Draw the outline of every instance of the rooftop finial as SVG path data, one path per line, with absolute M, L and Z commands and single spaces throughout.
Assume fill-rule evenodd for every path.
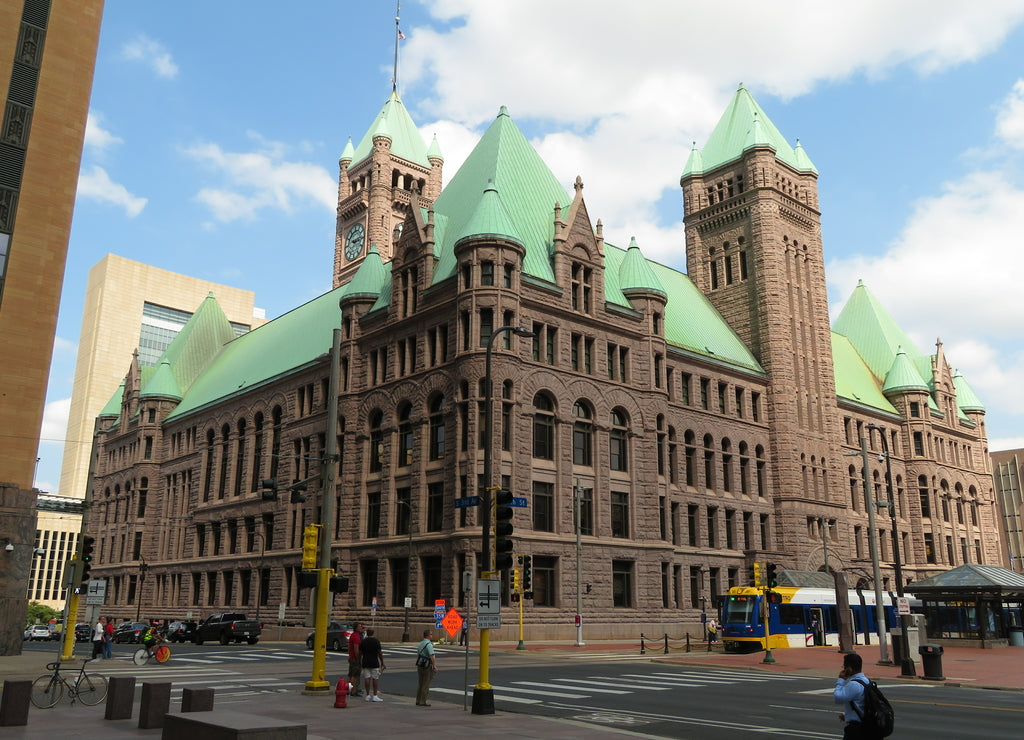
M 393 84 L 393 93 L 397 94 L 398 76 L 398 60 L 399 40 L 406 38 L 400 29 L 400 0 L 396 0 L 396 11 L 395 22 L 396 26 L 395 37 L 394 57 Z

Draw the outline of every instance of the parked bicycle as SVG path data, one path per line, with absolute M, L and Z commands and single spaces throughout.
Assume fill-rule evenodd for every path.
M 61 673 L 62 665 L 59 661 L 47 664 L 47 670 L 52 672 L 39 677 L 32 683 L 31 701 L 38 708 L 51 708 L 58 703 L 66 690 L 73 704 L 76 699 L 87 705 L 97 705 L 106 697 L 108 686 L 107 680 L 104 676 L 86 673 L 86 664 L 92 659 L 85 659 L 82 664 L 77 676 L 70 678 Z

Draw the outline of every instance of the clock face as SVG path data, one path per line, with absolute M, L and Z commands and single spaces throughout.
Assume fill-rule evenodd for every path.
M 346 238 L 345 251 L 345 255 L 347 259 L 352 260 L 358 257 L 361 253 L 363 249 L 365 238 L 365 231 L 362 224 L 355 224 L 349 230 Z

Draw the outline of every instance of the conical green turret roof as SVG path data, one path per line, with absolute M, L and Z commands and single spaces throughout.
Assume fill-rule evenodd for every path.
M 619 269 L 619 285 L 622 293 L 628 297 L 631 293 L 638 292 L 653 293 L 666 298 L 667 294 L 649 262 L 643 256 L 635 238 L 633 236 Z
M 356 148 L 351 160 L 354 166 L 370 156 L 373 151 L 373 140 L 375 136 L 386 135 L 392 139 L 391 150 L 393 155 L 429 168 L 430 164 L 427 153 L 427 148 L 420 133 L 396 92 L 392 93 Z
M 142 389 L 140 393 L 140 398 L 164 398 L 181 401 L 182 394 L 171 368 L 170 362 L 165 359 L 160 362 L 151 378 Z
M 954 376 L 954 385 L 957 396 L 957 403 L 960 409 L 964 411 L 982 412 L 986 409 L 962 374 L 957 370 Z
M 928 387 L 911 361 L 904 350 L 900 347 L 886 376 L 882 391 L 887 394 L 911 391 L 928 392 Z
M 125 386 L 125 382 L 122 380 L 118 388 L 97 416 L 101 417 L 116 417 L 120 416 Z
M 713 130 L 701 152 L 702 170 L 691 169 L 694 159 L 692 152 L 682 177 L 715 169 L 742 156 L 744 151 L 753 146 L 768 146 L 775 150 L 777 158 L 799 171 L 818 173 L 806 152 L 798 155 L 767 116 L 745 87 L 741 84 L 719 122 Z
M 456 239 L 455 246 L 466 240 L 474 240 L 492 238 L 508 240 L 523 245 L 523 241 L 518 235 L 511 217 L 492 181 L 489 181 L 472 215 L 463 228 L 463 234 Z
M 427 155 L 428 159 L 437 159 L 443 161 L 444 160 L 436 134 L 435 134 L 427 151 Z
M 390 268 L 384 265 L 376 243 L 373 243 L 362 263 L 351 280 L 343 288 L 345 298 L 369 298 L 378 299 L 390 273 Z
M 453 243 L 466 234 L 469 221 L 475 214 L 488 182 L 493 182 L 525 248 L 523 267 L 524 273 L 549 281 L 554 280 L 551 258 L 553 235 L 553 211 L 556 203 L 569 204 L 571 200 L 565 190 L 502 106 L 497 117 L 434 204 L 434 211 L 448 219 L 443 235 L 436 233 L 438 264 L 432 281 L 437 283 L 453 275 L 456 268 Z
M 339 158 L 339 163 L 346 162 L 351 162 L 353 158 L 354 154 L 354 149 L 351 137 L 348 137 L 348 140 L 342 154 Z
M 833 330 L 848 339 L 880 382 L 891 368 L 897 353 L 902 347 L 910 359 L 917 367 L 922 354 L 914 345 L 909 337 L 864 285 L 863 281 L 859 281 L 857 286 L 833 324 Z
M 211 359 L 217 355 L 223 346 L 235 339 L 235 333 L 214 295 L 211 292 L 181 330 L 170 343 L 158 362 L 158 366 L 164 361 L 168 362 L 179 392 L 186 392 L 195 380 L 204 370 Z

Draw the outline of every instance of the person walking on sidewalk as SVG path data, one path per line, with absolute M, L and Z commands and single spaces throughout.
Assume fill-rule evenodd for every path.
M 865 685 L 870 681 L 862 671 L 863 662 L 860 655 L 853 653 L 844 654 L 843 663 L 843 670 L 839 673 L 834 692 L 834 700 L 836 704 L 846 705 L 843 713 L 839 715 L 839 719 L 845 723 L 843 738 L 847 740 L 871 740 L 872 736 L 868 734 L 861 721 L 864 711 L 864 703 Z
M 365 685 L 366 701 L 383 702 L 379 694 L 379 681 L 381 673 L 386 668 L 383 657 L 381 642 L 374 636 L 375 630 L 372 628 L 367 628 L 365 637 L 361 640 L 360 649 L 362 672 L 362 677 Z
M 434 675 L 438 672 L 434 648 L 432 641 L 433 631 L 426 628 L 423 632 L 423 640 L 418 644 L 416 665 L 418 678 L 416 701 L 416 706 L 431 706 L 427 701 L 429 689 Z
M 105 624 L 104 637 L 102 647 L 102 657 L 105 659 L 112 659 L 112 648 L 114 628 L 112 620 L 107 619 Z
M 353 631 L 348 640 L 349 662 L 349 668 L 348 672 L 349 676 L 350 692 L 350 696 L 357 697 L 363 695 L 360 686 L 362 668 L 360 651 L 361 647 L 362 633 L 364 629 L 364 624 L 358 621 L 354 626 Z
M 101 657 L 103 650 L 103 642 L 105 634 L 106 618 L 101 616 L 95 625 L 93 630 L 92 643 L 93 647 L 92 656 L 92 660 Z

